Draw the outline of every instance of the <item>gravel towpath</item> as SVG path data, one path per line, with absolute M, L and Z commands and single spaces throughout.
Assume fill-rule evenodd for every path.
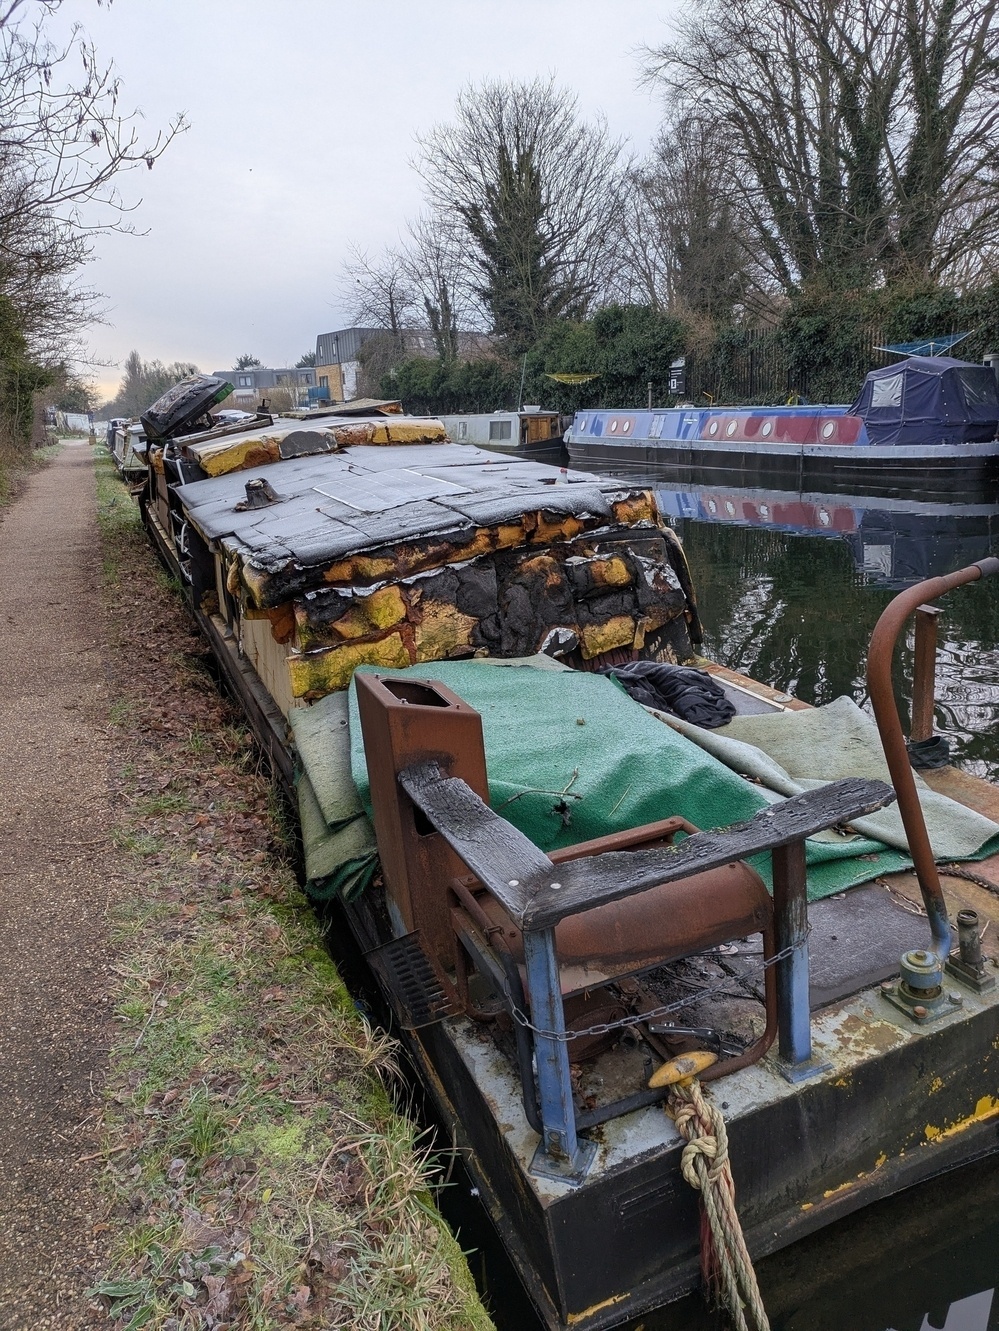
M 103 1205 L 98 1180 L 100 1147 L 96 1125 L 109 1041 L 107 911 L 115 893 L 124 889 L 107 832 L 111 743 L 108 734 L 108 695 L 101 638 L 100 565 L 92 449 L 67 445 L 53 463 L 32 477 L 22 495 L 0 522 L 0 905 L 0 1268 L 0 1331 L 83 1328 L 90 1323 L 84 1291 L 93 1279 L 100 1254 Z

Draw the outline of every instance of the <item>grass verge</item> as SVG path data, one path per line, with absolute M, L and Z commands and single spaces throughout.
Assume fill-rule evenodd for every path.
M 134 507 L 106 458 L 97 457 L 98 496 L 107 620 L 116 698 L 109 720 L 120 741 L 113 834 L 132 882 L 114 916 L 117 1029 L 105 1104 L 110 1267 L 93 1294 L 120 1331 L 220 1328 L 261 1331 L 287 1327 L 347 1327 L 361 1331 L 486 1331 L 490 1326 L 458 1246 L 432 1204 L 432 1168 L 411 1124 L 395 1111 L 386 1088 L 397 1074 L 394 1044 L 363 1021 L 328 955 L 315 917 L 297 886 L 281 819 L 240 716 L 215 688 L 204 649 L 146 542 Z

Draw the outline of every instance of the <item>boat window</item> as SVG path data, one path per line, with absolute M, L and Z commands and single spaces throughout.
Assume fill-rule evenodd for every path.
M 999 393 L 995 376 L 991 369 L 986 367 L 971 367 L 955 371 L 961 384 L 965 403 L 968 408 L 988 407 L 992 408 L 999 406 Z
M 467 439 L 467 421 L 459 421 L 457 428 L 457 437 L 460 439 Z
M 821 435 L 823 439 L 827 440 L 832 438 L 835 433 L 836 427 L 835 421 L 829 420 L 824 423 L 821 430 Z
M 902 402 L 903 375 L 899 373 L 885 378 L 873 380 L 872 385 L 871 408 L 900 407 Z
M 512 423 L 508 420 L 489 421 L 489 437 L 490 441 L 512 440 Z
M 657 439 L 661 437 L 663 428 L 665 421 L 665 417 L 661 415 L 656 415 L 653 418 L 649 432 L 649 437 Z

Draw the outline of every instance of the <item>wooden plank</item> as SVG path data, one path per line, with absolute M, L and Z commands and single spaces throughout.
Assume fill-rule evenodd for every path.
M 468 867 L 492 893 L 515 919 L 520 920 L 529 901 L 531 891 L 537 892 L 552 877 L 554 866 L 551 860 L 517 829 L 490 809 L 463 780 L 445 776 L 436 762 L 425 762 L 406 769 L 397 778 L 405 792 Z
M 531 841 L 492 811 L 462 781 L 444 776 L 436 763 L 428 762 L 407 769 L 398 776 L 404 790 L 470 869 L 501 902 L 523 929 L 549 928 L 567 916 L 764 851 L 796 842 L 824 829 L 885 807 L 896 799 L 892 787 L 881 781 L 850 777 L 761 810 L 752 820 L 726 829 L 697 833 L 672 848 L 610 853 L 555 865 Z

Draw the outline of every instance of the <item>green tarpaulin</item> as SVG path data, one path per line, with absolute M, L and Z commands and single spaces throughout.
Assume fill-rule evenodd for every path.
M 546 851 L 678 814 L 705 830 L 749 819 L 778 797 L 741 776 L 645 711 L 605 676 L 465 660 L 379 673 L 440 680 L 482 715 L 491 806 Z M 910 865 L 904 856 L 870 840 L 851 838 L 841 842 L 809 840 L 807 851 L 810 896 L 815 899 Z M 365 807 L 369 807 L 366 770 L 353 685 L 349 701 L 350 759 L 354 782 Z M 768 856 L 755 865 L 768 879 Z M 327 874 L 326 891 L 338 890 Z

